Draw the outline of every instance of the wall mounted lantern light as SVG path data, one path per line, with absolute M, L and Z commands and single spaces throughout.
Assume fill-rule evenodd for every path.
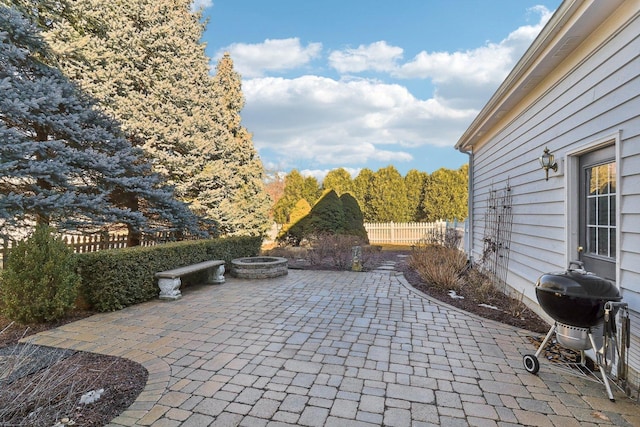
M 556 172 L 559 167 L 555 161 L 554 155 L 548 150 L 547 146 L 544 150 L 543 155 L 539 159 L 541 166 L 545 171 L 546 179 L 548 182 L 549 172 L 550 169 Z

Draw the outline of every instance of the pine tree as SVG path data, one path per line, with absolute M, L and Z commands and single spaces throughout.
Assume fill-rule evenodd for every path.
M 174 199 L 171 189 L 162 185 L 159 176 L 150 173 L 150 166 L 122 135 L 117 124 L 97 109 L 94 101 L 82 93 L 56 69 L 44 64 L 52 55 L 40 36 L 37 28 L 16 10 L 0 5 L 0 27 L 6 30 L 0 33 L 0 85 L 3 95 L 0 99 L 0 169 L 0 217 L 6 226 L 24 227 L 36 223 L 46 224 L 51 223 L 62 229 L 94 229 L 104 224 L 119 222 L 124 223 L 135 233 L 159 226 L 176 229 L 189 229 L 196 233 L 196 219 L 185 206 Z M 137 200 L 132 209 L 131 199 Z
M 394 166 L 388 166 L 378 170 L 373 177 L 373 183 L 372 188 L 376 189 L 371 195 L 371 206 L 375 214 L 375 221 L 380 222 L 405 222 L 409 220 L 409 206 L 404 179 Z
M 328 172 L 323 181 L 323 190 L 328 190 L 333 189 L 339 196 L 345 193 L 353 192 L 353 186 L 351 177 L 349 173 L 343 168 L 338 168 Z
M 408 209 L 410 216 L 410 221 L 418 222 L 424 220 L 424 213 L 423 208 L 425 193 L 425 185 L 429 176 L 426 172 L 422 172 L 415 169 L 410 169 L 404 179 L 407 193 L 408 205 Z
M 126 2 L 105 2 L 101 0 L 79 0 L 59 3 L 46 1 L 44 6 L 33 0 L 15 0 L 22 2 L 49 22 L 47 36 L 56 43 L 59 62 L 64 72 L 99 100 L 102 109 L 119 120 L 130 141 L 143 149 L 153 163 L 154 171 L 162 174 L 168 183 L 175 186 L 178 197 L 189 204 L 196 213 L 218 223 L 221 231 L 230 234 L 262 234 L 267 228 L 269 201 L 262 182 L 262 165 L 252 145 L 250 133 L 240 126 L 240 110 L 244 102 L 240 88 L 240 77 L 234 72 L 229 57 L 224 59 L 215 78 L 209 74 L 209 61 L 201 39 L 205 28 L 199 13 L 191 13 L 191 0 L 134 0 Z
M 308 216 L 309 220 L 308 228 L 312 233 L 317 234 L 325 233 L 332 234 L 343 234 L 345 227 L 345 215 L 342 203 L 335 191 L 329 190 L 320 198 L 312 208 Z
M 426 183 L 425 188 L 425 199 L 424 206 L 425 216 L 427 221 L 462 219 L 466 218 L 467 214 L 467 203 L 468 195 L 467 191 L 468 179 L 467 174 L 469 165 L 465 165 L 457 170 L 453 170 L 442 168 L 432 173 Z
M 357 200 L 349 193 L 345 193 L 340 196 L 340 200 L 342 204 L 345 219 L 344 234 L 358 236 L 368 243 L 368 235 L 363 223 L 364 223 L 363 215 Z
M 271 203 L 263 182 L 264 168 L 253 145 L 250 133 L 242 126 L 240 113 L 244 105 L 244 97 L 241 90 L 241 82 L 239 74 L 234 71 L 232 59 L 226 53 L 217 64 L 214 83 L 221 106 L 222 115 L 221 120 L 226 129 L 225 135 L 229 139 L 217 141 L 224 153 L 223 158 L 227 175 L 224 180 L 225 191 L 228 196 L 227 200 L 218 206 L 218 210 L 213 216 L 219 219 L 222 227 L 230 234 L 261 235 L 266 232 L 269 221 L 269 210 Z M 215 179 L 220 177 L 211 177 Z
M 374 187 L 374 172 L 367 168 L 363 168 L 353 182 L 353 186 L 354 194 L 361 208 L 365 222 L 373 222 L 377 221 L 376 213 L 372 205 L 372 198 L 376 190 Z

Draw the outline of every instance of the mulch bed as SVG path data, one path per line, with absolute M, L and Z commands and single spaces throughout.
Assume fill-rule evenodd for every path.
M 144 388 L 149 374 L 142 365 L 123 358 L 28 344 L 16 344 L 21 338 L 89 316 L 92 312 L 76 312 L 62 322 L 26 326 L 13 324 L 0 316 L 0 393 L 0 425 L 23 426 L 41 425 L 50 427 L 56 425 L 104 426 L 130 406 Z M 98 401 L 87 404 L 79 403 L 84 394 L 103 389 Z

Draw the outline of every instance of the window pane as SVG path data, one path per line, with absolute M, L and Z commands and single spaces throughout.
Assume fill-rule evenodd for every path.
M 609 230 L 606 228 L 599 228 L 597 235 L 597 254 L 604 256 L 609 256 L 608 247 L 608 240 Z
M 597 220 L 596 215 L 597 209 L 596 211 L 596 207 L 597 199 L 594 197 L 592 197 L 587 200 L 587 224 L 588 226 L 595 225 Z
M 609 225 L 609 216 L 608 197 L 604 196 L 605 197 L 598 197 L 597 199 L 598 213 L 597 224 L 607 226 Z
M 585 168 L 585 178 L 588 185 L 585 196 L 586 200 L 586 244 L 588 253 L 605 257 L 615 257 L 616 237 L 616 202 L 615 198 L 616 184 L 616 165 L 614 161 L 604 164 Z
M 592 227 L 587 228 L 588 240 L 587 239 L 588 246 L 587 251 L 590 253 L 596 253 L 597 249 L 596 233 L 596 229 Z
M 616 190 L 616 185 L 617 173 L 616 166 L 615 162 L 609 164 L 609 179 L 610 193 L 611 193 L 615 194 Z
M 613 196 L 609 196 L 609 213 L 610 225 L 615 227 L 616 225 L 616 214 L 615 216 L 616 208 L 616 204 L 615 195 L 611 195 Z
M 589 183 L 588 194 L 591 195 L 596 195 L 598 190 L 597 175 L 595 172 L 595 168 L 590 168 L 586 170 L 587 174 L 587 180 L 585 180 Z

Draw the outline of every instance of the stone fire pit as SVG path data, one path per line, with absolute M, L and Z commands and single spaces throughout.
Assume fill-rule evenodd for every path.
M 288 274 L 288 259 L 281 257 L 260 256 L 258 257 L 245 257 L 231 260 L 231 274 L 235 277 L 249 279 L 257 279 L 278 277 Z

